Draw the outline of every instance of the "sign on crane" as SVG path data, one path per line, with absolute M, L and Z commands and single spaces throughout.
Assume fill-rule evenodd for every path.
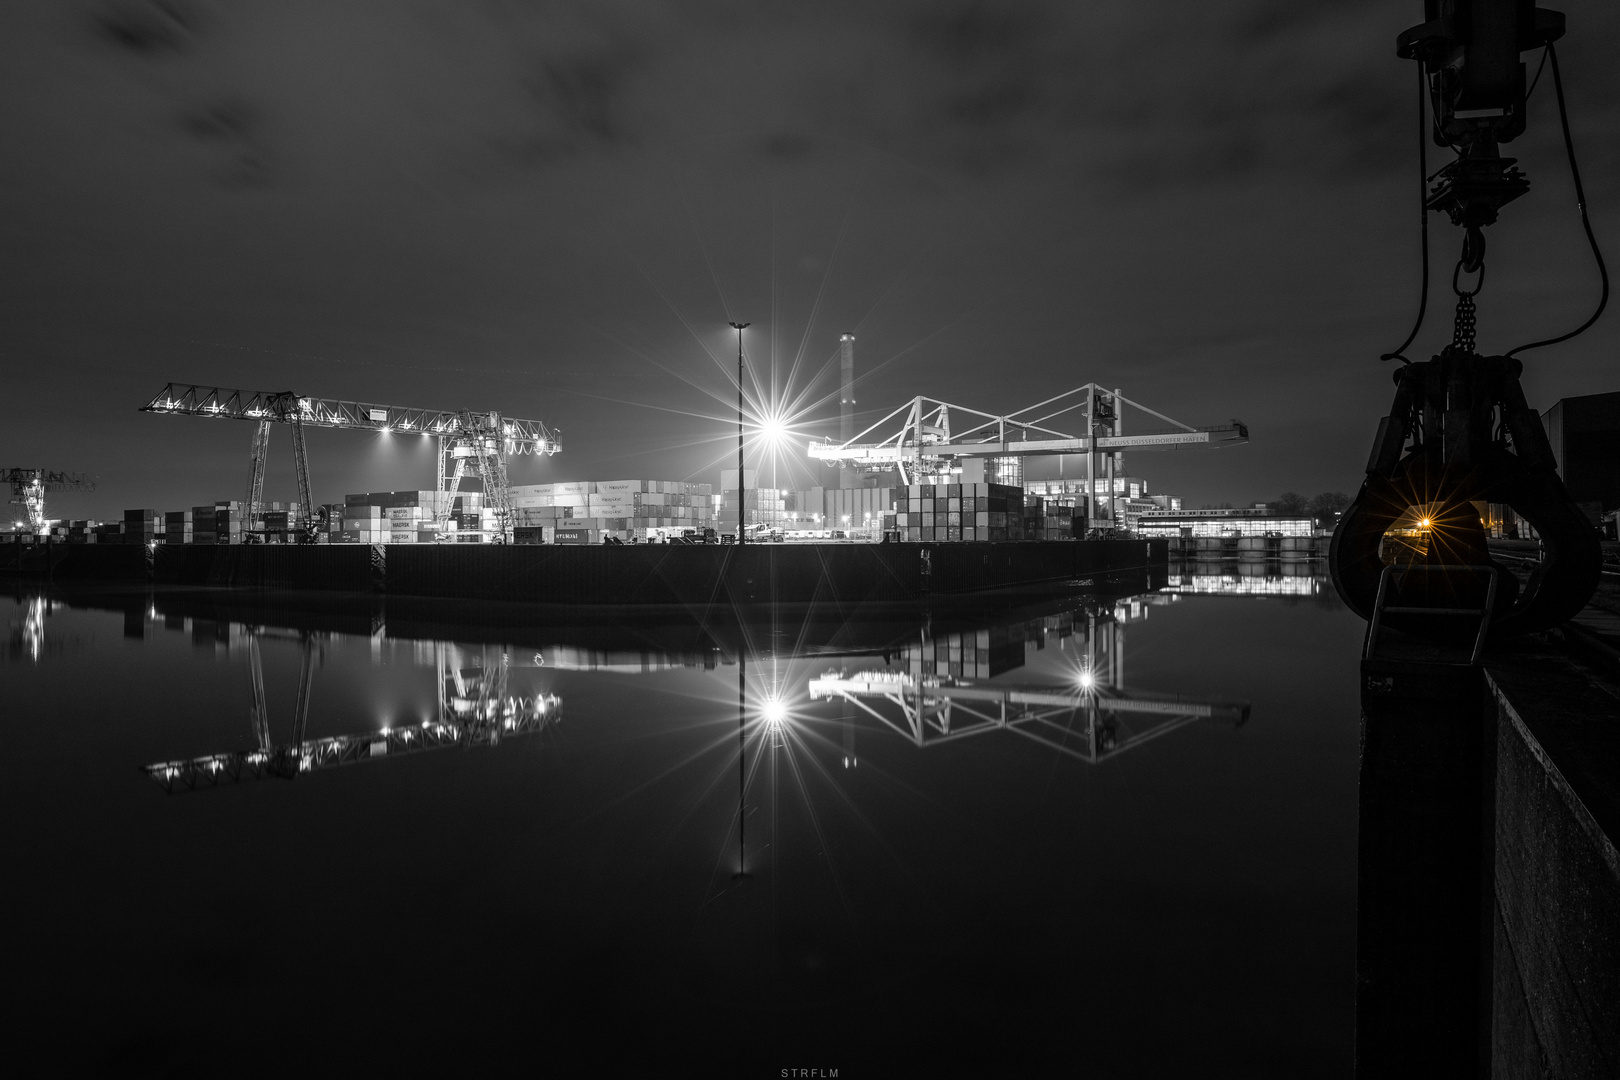
M 264 474 L 271 423 L 288 423 L 292 431 L 300 503 L 306 524 L 314 520 L 303 428 L 314 427 L 423 434 L 437 439 L 435 519 L 443 528 L 468 465 L 472 462 L 485 486 L 486 505 L 495 512 L 503 540 L 510 535 L 512 511 L 506 468 L 508 456 L 534 454 L 554 455 L 561 450 L 560 432 L 538 421 L 507 417 L 497 412 L 427 410 L 371 403 L 299 396 L 291 392 L 251 391 L 170 383 L 140 410 L 155 413 L 258 421 L 251 452 L 251 474 L 247 503 L 250 518 L 262 508 Z

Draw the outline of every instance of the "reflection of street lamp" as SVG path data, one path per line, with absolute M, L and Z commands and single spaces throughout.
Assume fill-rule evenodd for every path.
M 738 654 L 739 762 L 739 869 L 733 876 L 733 880 L 742 880 L 751 877 L 746 871 L 744 839 L 744 830 L 746 813 L 745 800 L 746 775 L 745 768 L 745 673 L 746 667 L 744 647 L 740 645 Z M 739 543 L 741 536 L 741 529 L 739 525 Z
M 737 330 L 738 344 L 738 488 L 739 496 L 737 542 L 740 546 L 744 541 L 745 497 L 744 458 L 743 354 L 742 331 L 752 324 L 732 321 L 728 324 Z

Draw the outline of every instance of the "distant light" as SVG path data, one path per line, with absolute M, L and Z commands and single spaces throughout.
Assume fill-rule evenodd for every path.
M 1079 676 L 1079 684 L 1082 689 L 1090 690 L 1094 687 L 1095 681 L 1095 675 L 1090 671 L 1082 671 Z
M 762 714 L 767 723 L 773 726 L 780 725 L 787 717 L 787 706 L 782 700 L 775 698 L 769 698 L 763 703 Z
M 1423 518 L 1420 523 L 1420 527 L 1425 528 L 1429 528 L 1431 523 L 1429 518 Z

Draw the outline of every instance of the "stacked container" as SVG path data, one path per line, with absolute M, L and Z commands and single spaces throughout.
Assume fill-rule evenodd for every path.
M 596 543 L 609 536 L 623 540 L 644 539 L 664 531 L 698 530 L 713 524 L 712 491 L 710 485 L 682 481 L 620 480 L 515 486 L 510 489 L 514 510 L 514 528 L 541 528 L 547 540 L 559 543 Z
M 124 511 L 124 519 L 123 536 L 126 543 L 143 544 L 154 542 L 163 539 L 164 523 L 156 509 L 136 509 Z
M 1024 493 L 1020 488 L 991 484 L 919 484 L 906 488 L 905 509 L 896 515 L 896 524 L 903 540 L 929 542 L 1021 540 L 1026 538 Z
M 432 543 L 441 540 L 479 541 L 483 539 L 480 506 L 483 497 L 478 493 L 463 493 L 450 500 L 450 513 L 441 526 L 438 516 L 440 495 L 431 489 L 349 494 L 340 508 L 334 505 L 328 524 L 334 542 L 371 544 Z

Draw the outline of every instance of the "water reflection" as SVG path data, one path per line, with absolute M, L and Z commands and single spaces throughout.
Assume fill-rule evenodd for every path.
M 905 649 L 894 667 L 831 672 L 808 682 L 809 699 L 842 699 L 921 748 L 995 731 L 1011 731 L 1090 764 L 1111 757 L 1198 720 L 1215 719 L 1241 725 L 1249 716 L 1249 702 L 1209 702 L 1124 688 L 1125 627 L 1132 618 L 1145 619 L 1148 608 L 1138 599 L 1109 607 L 1101 605 L 1017 624 L 923 640 Z M 1052 638 L 1073 648 L 1070 686 L 986 681 L 1023 665 L 1027 643 L 1041 648 Z M 846 726 L 846 766 L 850 764 L 852 731 Z
M 1068 599 L 1040 607 L 977 616 L 840 619 L 704 626 L 620 622 L 523 627 L 456 627 L 496 638 L 481 642 L 426 636 L 440 628 L 409 603 L 300 597 L 278 610 L 249 594 L 83 594 L 67 597 L 66 604 L 123 610 L 126 638 L 174 631 L 225 658 L 246 657 L 249 746 L 145 765 L 145 773 L 170 793 L 304 773 L 453 746 L 497 745 L 503 738 L 538 732 L 561 716 L 560 697 L 534 686 L 512 687 L 514 669 L 633 676 L 737 664 L 739 756 L 757 727 L 767 747 L 782 748 L 788 729 L 820 704 L 836 704 L 840 729 L 838 743 L 821 739 L 846 769 L 858 767 L 856 719 L 869 719 L 921 749 L 994 731 L 1008 732 L 1093 764 L 1203 719 L 1242 725 L 1250 715 L 1247 701 L 1200 700 L 1125 684 L 1126 627 L 1147 618 L 1151 609 L 1199 595 L 1244 595 L 1309 598 L 1327 595 L 1320 576 L 1238 572 L 1232 567 L 1185 566 L 1157 593 L 1118 598 Z M 405 708 L 410 722 L 313 738 L 307 733 L 319 672 L 335 641 L 368 637 L 373 664 L 384 663 L 384 648 L 409 642 L 411 663 L 435 668 L 436 699 Z M 273 724 L 261 644 L 295 644 L 301 664 L 284 720 Z M 12 653 L 37 660 L 44 649 L 46 616 L 59 601 L 33 594 L 12 630 Z M 1009 678 L 1051 643 L 1065 658 L 1058 680 Z M 749 659 L 763 663 L 751 684 L 745 674 Z
M 48 610 L 48 601 L 39 595 L 28 598 L 19 618 L 13 620 L 9 641 L 9 653 L 12 660 L 24 659 L 37 663 L 43 655 L 45 617 Z
M 1162 592 L 1173 594 L 1265 596 L 1286 597 L 1323 597 L 1331 595 L 1332 591 L 1318 564 L 1288 563 L 1274 560 L 1267 562 L 1241 563 L 1233 561 L 1190 563 L 1173 566 Z
M 45 596 L 33 595 L 22 599 L 18 612 L 11 618 L 8 639 L 7 658 L 10 662 L 40 664 L 46 657 L 62 655 L 86 644 L 77 634 L 47 633 L 48 619 L 54 603 Z
M 437 702 L 419 723 L 383 726 L 380 730 L 307 739 L 306 735 L 315 674 L 333 635 L 308 632 L 296 634 L 301 660 L 289 737 L 280 743 L 273 740 L 260 642 L 267 638 L 285 638 L 289 635 L 262 627 L 229 624 L 224 641 L 246 643 L 251 688 L 250 723 L 256 744 L 253 748 L 148 764 L 145 773 L 171 793 L 269 778 L 295 779 L 300 774 L 456 746 L 493 746 L 510 737 L 534 733 L 561 718 L 560 700 L 554 693 L 513 693 L 509 686 L 513 659 L 507 652 L 487 647 L 465 647 L 449 642 L 427 642 L 436 670 Z M 534 667 L 543 662 L 537 652 Z

